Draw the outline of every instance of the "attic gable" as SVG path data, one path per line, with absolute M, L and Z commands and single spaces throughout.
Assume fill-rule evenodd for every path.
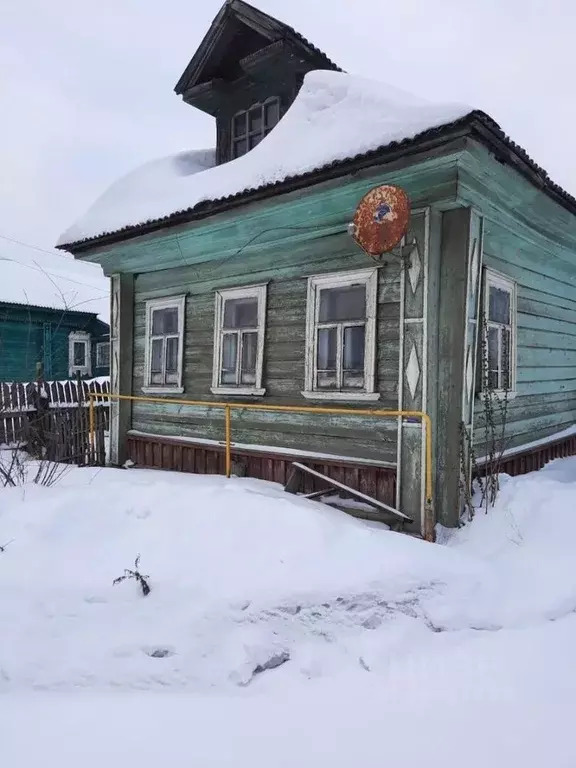
M 251 82 L 257 81 L 265 71 L 268 78 L 280 61 L 284 70 L 289 69 L 295 81 L 300 81 L 307 72 L 318 69 L 342 71 L 338 66 L 294 29 L 241 0 L 227 0 L 215 18 L 208 32 L 175 87 L 175 92 L 183 97 L 184 101 L 212 115 L 218 114 L 220 100 L 231 90 L 231 84 L 242 79 Z

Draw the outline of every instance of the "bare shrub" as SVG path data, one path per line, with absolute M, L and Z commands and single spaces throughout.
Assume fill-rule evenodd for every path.
M 124 574 L 113 580 L 113 585 L 119 584 L 126 580 L 133 579 L 137 581 L 141 588 L 144 597 L 150 593 L 151 588 L 148 582 L 149 576 L 147 575 L 142 575 L 139 571 L 140 555 L 137 555 L 135 560 L 133 569 L 125 569 Z

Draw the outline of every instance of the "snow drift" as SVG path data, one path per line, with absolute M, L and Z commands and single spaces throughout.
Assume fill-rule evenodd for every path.
M 96 201 L 84 216 L 61 235 L 58 245 L 69 244 L 193 208 L 201 202 L 223 198 L 309 172 L 335 162 L 413 137 L 426 130 L 447 124 L 471 112 L 471 107 L 454 104 L 435 104 L 382 83 L 338 72 L 315 71 L 308 74 L 295 101 L 275 129 L 256 147 L 247 154 L 223 165 L 214 167 L 214 151 L 195 151 L 183 153 L 144 165 L 116 183 Z
M 544 471 L 504 481 L 497 508 L 434 545 L 364 524 L 314 502 L 288 496 L 277 486 L 261 482 L 132 470 L 72 470 L 58 486 L 49 489 L 33 486 L 0 490 L 0 545 L 13 540 L 0 556 L 0 693 L 3 704 L 0 726 L 4 764 L 12 766 L 58 765 L 62 768 L 137 765 L 141 768 L 199 765 L 217 768 L 326 765 L 377 768 L 384 762 L 404 767 L 467 768 L 520 764 L 526 768 L 573 768 L 576 756 L 571 723 L 576 682 L 572 655 L 576 638 L 576 573 L 572 565 L 576 524 L 576 458 L 552 462 Z M 153 591 L 144 598 L 134 582 L 111 583 L 139 554 Z
M 0 689 L 15 690 L 75 688 L 233 690 L 268 676 L 298 680 L 357 670 L 380 672 L 417 652 L 436 653 L 446 646 L 459 645 L 469 636 L 540 628 L 576 611 L 576 576 L 572 564 L 576 518 L 572 512 L 576 498 L 576 460 L 564 460 L 542 472 L 505 482 L 497 510 L 451 536 L 444 547 L 370 526 L 321 504 L 288 495 L 274 485 L 258 481 L 183 475 L 140 470 L 73 470 L 54 488 L 27 487 L 1 490 L 0 543 L 15 540 L 0 556 Z M 133 565 L 137 553 L 141 555 L 140 571 L 151 578 L 152 593 L 144 599 L 134 580 L 113 586 L 112 581 Z M 550 506 L 555 508 L 555 526 L 550 525 Z

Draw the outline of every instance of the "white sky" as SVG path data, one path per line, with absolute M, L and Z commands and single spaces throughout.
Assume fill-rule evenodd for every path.
M 172 89 L 220 7 L 222 0 L 0 0 L 0 234 L 50 249 L 61 232 L 82 213 L 113 180 L 144 161 L 183 149 L 211 146 L 214 142 L 213 120 L 183 103 Z M 575 57 L 576 2 L 570 0 L 343 0 L 253 0 L 259 7 L 295 27 L 347 71 L 379 79 L 434 100 L 463 102 L 486 111 L 566 189 L 576 195 L 576 153 L 572 144 L 576 119 Z M 33 252 L 0 239 L 0 256 L 67 267 L 61 258 Z

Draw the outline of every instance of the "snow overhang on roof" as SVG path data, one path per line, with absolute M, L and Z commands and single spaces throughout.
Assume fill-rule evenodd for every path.
M 160 220 L 169 221 L 171 217 L 185 211 L 191 211 L 204 202 L 221 200 L 278 184 L 393 144 L 414 138 L 426 131 L 452 123 L 472 113 L 471 107 L 455 104 L 435 104 L 384 84 L 335 71 L 315 71 L 308 74 L 296 99 L 278 125 L 261 143 L 247 154 L 216 167 L 214 151 L 195 151 L 183 153 L 144 165 L 111 186 L 82 217 L 59 238 L 58 247 L 64 248 Z

